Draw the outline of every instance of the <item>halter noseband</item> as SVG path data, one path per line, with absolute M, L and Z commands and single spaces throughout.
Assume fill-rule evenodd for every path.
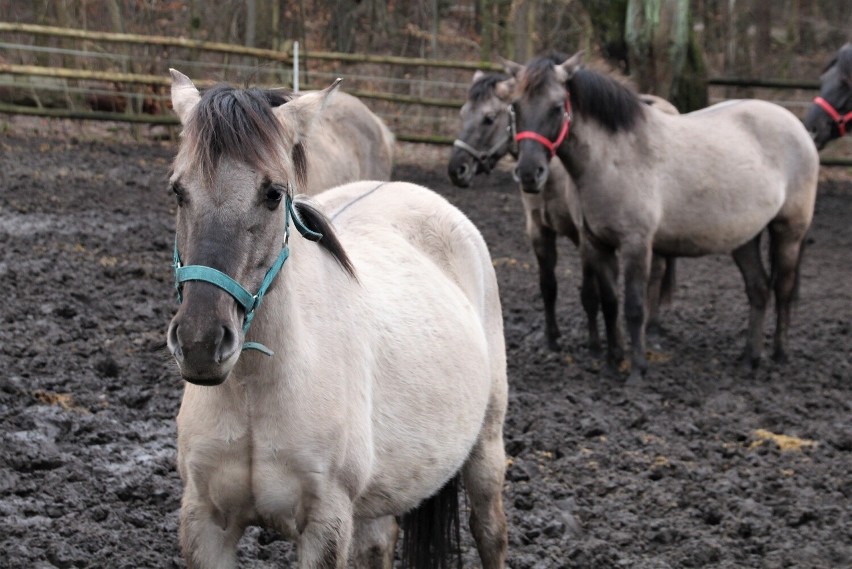
M 548 149 L 551 158 L 555 157 L 557 148 L 561 145 L 568 135 L 573 116 L 569 95 L 566 91 L 565 106 L 564 104 L 565 111 L 563 115 L 562 125 L 556 140 L 552 141 L 536 132 L 532 131 L 522 131 L 515 134 L 515 141 L 519 142 L 524 139 L 529 139 L 537 141 Z M 510 106 L 510 113 L 512 116 L 512 124 L 514 124 L 514 112 Z
M 469 153 L 477 162 L 480 167 L 486 174 L 490 173 L 489 159 L 497 155 L 500 149 L 508 142 L 513 141 L 514 125 L 514 115 L 510 113 L 510 123 L 504 130 L 503 134 L 496 143 L 486 150 L 480 151 L 461 139 L 454 140 L 453 146 Z
M 830 103 L 818 95 L 813 101 L 832 118 L 838 127 L 841 138 L 846 135 L 846 125 L 850 122 L 852 122 L 852 111 L 849 112 L 842 116 L 840 114 Z
M 279 255 L 267 271 L 257 292 L 252 294 L 230 276 L 214 268 L 202 265 L 182 266 L 177 244 L 177 235 L 175 239 L 173 265 L 175 273 L 175 286 L 179 303 L 183 300 L 183 283 L 187 281 L 205 281 L 222 289 L 233 297 L 244 310 L 243 334 L 245 335 L 264 296 L 289 256 L 289 249 L 288 245 L 290 232 L 289 227 L 291 218 L 300 234 L 311 241 L 320 241 L 322 234 L 312 231 L 302 222 L 294 208 L 289 192 L 285 197 L 285 242 Z M 258 342 L 244 342 L 242 350 L 257 350 L 269 356 L 274 355 L 270 349 Z

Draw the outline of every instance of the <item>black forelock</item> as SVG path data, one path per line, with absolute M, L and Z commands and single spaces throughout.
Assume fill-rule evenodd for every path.
M 184 136 L 190 147 L 192 163 L 199 167 L 205 177 L 211 177 L 221 159 L 225 157 L 232 158 L 258 169 L 276 159 L 275 152 L 282 139 L 283 131 L 272 109 L 293 99 L 290 94 L 279 89 L 266 90 L 255 87 L 242 89 L 221 83 L 205 91 L 186 125 Z M 301 183 L 304 177 L 303 153 L 296 148 L 293 157 L 296 164 L 296 175 Z
M 475 102 L 480 102 L 491 98 L 494 93 L 496 85 L 501 82 L 510 79 L 507 75 L 499 73 L 489 73 L 478 79 L 472 84 L 468 92 L 468 100 Z

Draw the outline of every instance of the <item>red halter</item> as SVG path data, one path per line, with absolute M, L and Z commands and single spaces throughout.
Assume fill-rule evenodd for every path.
M 841 137 L 846 135 L 846 126 L 852 119 L 852 111 L 848 112 L 842 117 L 834 107 L 824 99 L 818 96 L 814 99 L 814 103 L 823 109 L 836 123 Z
M 563 123 L 556 141 L 552 141 L 533 131 L 524 131 L 520 132 L 515 135 L 515 140 L 519 142 L 524 139 L 529 139 L 537 141 L 549 150 L 551 159 L 555 156 L 556 150 L 566 138 L 569 132 L 570 124 L 572 120 L 572 112 L 570 102 L 570 98 L 566 93 L 565 104 L 565 112 L 563 116 Z

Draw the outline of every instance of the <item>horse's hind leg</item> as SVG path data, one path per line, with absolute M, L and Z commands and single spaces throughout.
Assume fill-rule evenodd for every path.
M 669 289 L 670 283 L 666 282 L 670 277 L 670 273 L 673 269 L 672 265 L 675 260 L 659 255 L 655 254 L 652 256 L 650 276 L 648 282 L 647 302 L 648 310 L 648 314 L 646 330 L 649 335 L 655 333 L 660 329 L 659 315 L 661 306 L 666 302 L 670 300 L 671 291 Z
M 586 258 L 581 245 L 582 278 L 581 291 L 581 301 L 587 317 L 588 333 L 588 341 L 589 349 L 595 354 L 599 353 L 601 349 L 601 345 L 597 322 L 597 315 L 601 304 L 600 293 L 600 288 L 598 280 L 598 272 L 592 259 Z
M 776 328 L 774 338 L 773 359 L 778 362 L 786 362 L 788 358 L 786 346 L 790 322 L 791 307 L 796 295 L 798 285 L 800 264 L 804 245 L 803 236 L 791 233 L 788 227 L 780 222 L 776 222 L 769 226 L 771 243 L 770 248 L 771 262 L 774 284 L 776 308 Z
M 555 267 L 557 262 L 556 235 L 554 231 L 527 219 L 527 232 L 539 265 L 539 283 L 544 306 L 545 322 L 545 331 L 548 347 L 552 350 L 558 350 L 558 339 L 560 335 L 555 313 L 555 308 L 558 286 L 555 274 Z
M 355 525 L 351 551 L 353 566 L 358 569 L 392 569 L 394 560 L 395 548 L 399 531 L 399 527 L 393 515 L 377 518 L 356 520 Z
M 766 307 L 770 296 L 769 279 L 761 260 L 760 245 L 761 234 L 759 234 L 750 241 L 733 251 L 732 255 L 743 277 L 750 308 L 747 338 L 744 356 L 754 369 L 759 365 L 764 343 L 763 332 Z
M 505 454 L 502 434 L 503 410 L 490 406 L 486 416 L 482 431 L 463 468 L 463 477 L 471 511 L 469 525 L 478 550 L 483 569 L 500 569 L 504 567 L 508 541 L 507 532 L 507 524 L 502 501 L 502 492 L 505 468 Z

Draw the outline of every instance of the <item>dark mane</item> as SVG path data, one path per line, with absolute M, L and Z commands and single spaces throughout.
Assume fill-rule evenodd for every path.
M 635 91 L 611 77 L 592 70 L 579 69 L 568 82 L 572 105 L 575 112 L 594 119 L 612 132 L 632 129 L 638 121 L 645 116 L 645 108 Z
M 200 168 L 203 175 L 210 180 L 220 160 L 227 157 L 245 163 L 254 168 L 263 169 L 264 164 L 269 164 L 281 159 L 276 155 L 276 149 L 283 136 L 281 126 L 272 111 L 273 107 L 287 103 L 293 97 L 283 90 L 266 90 L 254 87 L 242 89 L 220 84 L 205 91 L 185 127 L 183 135 L 190 149 L 190 160 Z M 299 143 L 292 150 L 297 182 L 303 186 L 306 176 L 306 164 L 304 150 Z
M 597 71 L 580 68 L 567 83 L 574 112 L 594 119 L 610 131 L 629 130 L 641 119 L 645 116 L 644 106 L 634 90 L 608 75 Z M 534 59 L 526 65 L 522 80 L 521 91 L 528 97 L 533 97 L 543 92 L 551 78 L 555 66 L 560 65 L 568 58 L 558 52 Z
M 496 73 L 490 73 L 476 80 L 471 86 L 468 93 L 468 99 L 473 102 L 480 102 L 488 99 L 493 95 L 496 84 L 509 79 L 507 75 Z
M 317 242 L 320 246 L 330 253 L 345 271 L 352 277 L 357 280 L 357 276 L 353 265 L 345 250 L 337 237 L 332 225 L 326 216 L 310 202 L 300 198 L 296 198 L 293 203 L 296 212 L 303 223 L 311 230 L 322 234 L 322 238 Z

